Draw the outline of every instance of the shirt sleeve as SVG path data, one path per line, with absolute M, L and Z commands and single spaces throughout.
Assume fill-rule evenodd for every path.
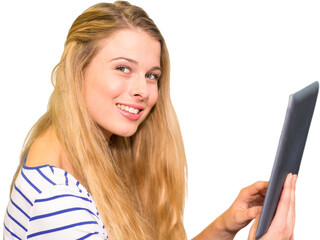
M 28 226 L 27 239 L 37 240 L 38 239 L 54 240 L 61 239 L 93 239 L 97 240 L 108 239 L 105 229 L 94 204 L 90 196 L 80 192 L 78 189 L 70 186 L 62 185 L 56 185 L 40 194 L 35 200 L 31 211 Z

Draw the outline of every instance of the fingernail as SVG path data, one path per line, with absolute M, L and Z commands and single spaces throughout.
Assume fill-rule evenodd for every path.
M 294 185 L 297 181 L 297 178 L 298 176 L 299 175 L 295 174 L 293 179 Z
M 288 182 L 293 183 L 293 178 L 292 173 L 289 173 L 287 177 L 288 179 L 287 178 Z

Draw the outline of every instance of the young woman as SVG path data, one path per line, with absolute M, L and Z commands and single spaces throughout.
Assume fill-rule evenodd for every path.
M 11 189 L 11 197 L 7 210 L 4 223 L 4 239 L 128 239 L 132 240 L 153 239 L 187 239 L 183 224 L 183 213 L 186 185 L 187 167 L 183 144 L 178 122 L 170 100 L 169 87 L 169 57 L 165 42 L 160 32 L 153 22 L 141 8 L 131 5 L 127 2 L 118 1 L 113 4 L 103 3 L 92 6 L 77 18 L 69 31 L 62 57 L 52 74 L 54 90 L 49 101 L 47 112 L 43 115 L 30 131 L 21 154 L 20 164 L 14 177 Z M 258 182 L 242 190 L 230 208 L 194 239 L 233 239 L 237 232 L 258 216 L 267 186 L 267 182 Z M 268 232 L 262 239 L 291 239 L 293 234 L 295 208 L 294 197 L 296 176 L 290 174 L 287 178 L 279 206 L 273 222 Z M 254 224 L 249 235 L 249 239 L 254 239 L 256 224 Z

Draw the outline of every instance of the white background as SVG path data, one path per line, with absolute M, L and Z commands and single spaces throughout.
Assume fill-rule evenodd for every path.
M 228 208 L 237 195 L 240 189 L 259 180 L 268 180 L 271 170 L 284 118 L 289 95 L 320 78 L 320 3 L 316 1 L 261 1 L 255 0 L 235 1 L 176 1 L 136 0 L 131 2 L 144 8 L 159 27 L 167 42 L 171 58 L 172 69 L 171 73 L 172 99 L 179 118 L 184 139 L 189 168 L 189 190 L 185 211 L 185 225 L 189 238 L 193 237 L 220 214 Z M 32 125 L 45 112 L 48 99 L 53 88 L 50 82 L 51 71 L 58 62 L 63 50 L 63 45 L 69 28 L 76 17 L 87 8 L 97 2 L 77 0 L 59 1 L 17 1 L 1 1 L 0 6 L 0 24 L 1 28 L 0 41 L 0 107 L 1 111 L 0 126 L 1 167 L 0 172 L 0 218 L 4 217 L 12 176 L 18 164 L 18 158 L 24 139 Z M 317 106 L 306 146 L 297 186 L 295 239 L 319 239 L 318 231 L 320 208 L 319 178 L 320 156 L 320 106 Z M 248 227 L 237 235 L 236 239 L 247 239 Z

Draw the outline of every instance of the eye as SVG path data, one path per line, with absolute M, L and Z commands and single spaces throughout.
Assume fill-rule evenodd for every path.
M 116 67 L 116 69 L 124 73 L 130 73 L 131 69 L 130 67 L 124 66 L 120 66 Z
M 145 77 L 150 79 L 151 80 L 155 80 L 155 81 L 159 80 L 160 76 L 157 74 L 152 73 L 148 73 L 148 75 L 147 73 Z

